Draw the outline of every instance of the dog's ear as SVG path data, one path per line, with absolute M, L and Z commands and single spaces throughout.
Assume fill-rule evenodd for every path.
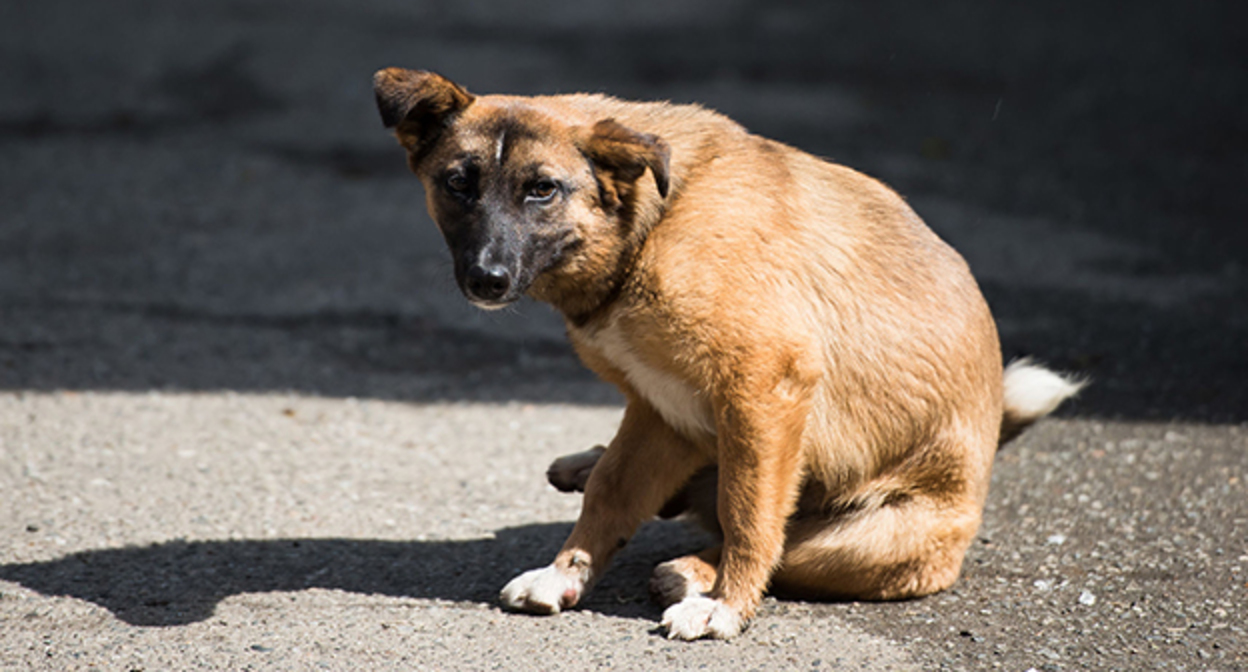
M 378 71 L 373 78 L 376 101 L 385 128 L 394 128 L 402 145 L 416 155 L 436 137 L 450 117 L 468 107 L 475 98 L 460 86 L 435 73 L 391 67 Z
M 603 196 L 608 206 L 616 206 L 631 194 L 636 182 L 648 167 L 652 173 L 660 196 L 666 197 L 669 189 L 670 150 L 668 144 L 661 138 L 655 135 L 637 132 L 611 119 L 606 119 L 596 123 L 582 140 L 582 149 L 600 173 L 599 178 L 603 188 Z

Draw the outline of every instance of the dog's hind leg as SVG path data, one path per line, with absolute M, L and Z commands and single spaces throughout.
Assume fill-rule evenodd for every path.
M 546 474 L 549 483 L 558 490 L 562 492 L 584 492 L 590 474 L 606 450 L 604 446 L 599 445 L 585 451 L 565 455 L 555 459 L 549 467 Z
M 899 502 L 885 504 L 874 509 L 843 514 L 834 518 L 796 518 L 790 521 L 784 554 L 771 583 L 773 593 L 807 598 L 844 598 L 874 600 L 887 600 L 917 597 L 940 591 L 952 585 L 959 575 L 964 554 L 980 523 L 979 504 L 970 500 L 951 506 L 920 494 Z
M 717 570 L 722 550 L 722 546 L 714 546 L 696 554 L 681 557 L 661 563 L 654 568 L 649 587 L 652 597 L 660 606 L 668 607 L 690 597 L 703 596 L 713 589 L 717 576 Z
M 914 500 L 902 506 L 891 505 L 868 513 L 861 512 L 836 518 L 795 518 L 790 521 L 784 555 L 771 583 L 772 592 L 802 598 L 902 599 L 934 593 L 949 587 L 959 575 L 963 554 L 978 526 L 978 514 L 958 515 L 951 511 L 938 512 L 920 501 Z M 655 566 L 649 590 L 655 602 L 664 607 L 713 590 L 722 547 L 716 546 L 696 554 L 680 557 Z

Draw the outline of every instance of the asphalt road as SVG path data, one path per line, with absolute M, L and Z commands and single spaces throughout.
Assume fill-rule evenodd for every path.
M 15 0 L 0 5 L 0 669 L 767 669 L 1248 670 L 1248 115 L 1248 13 L 1236 3 L 783 2 L 555 2 L 195 2 Z M 435 69 L 480 92 L 594 92 L 705 103 L 770 136 L 884 178 L 968 258 L 998 318 L 1007 357 L 1027 354 L 1095 379 L 1083 397 L 1000 454 L 982 530 L 953 591 L 906 603 L 812 603 L 767 599 L 756 623 L 735 642 L 669 643 L 644 588 L 652 564 L 697 547 L 700 539 L 675 522 L 647 525 L 582 608 L 548 619 L 497 610 L 496 591 L 519 570 L 546 563 L 574 521 L 580 499 L 557 493 L 542 478 L 550 459 L 609 439 L 620 416 L 619 397 L 578 366 L 551 311 L 536 304 L 489 315 L 471 310 L 456 293 L 440 240 L 424 214 L 422 195 L 372 108 L 370 73 L 388 64 Z

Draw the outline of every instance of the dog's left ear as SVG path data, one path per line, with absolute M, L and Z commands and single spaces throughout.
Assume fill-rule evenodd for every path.
M 611 119 L 596 122 L 582 141 L 582 149 L 598 170 L 608 174 L 599 177 L 604 179 L 604 196 L 609 205 L 616 205 L 629 193 L 648 167 L 652 173 L 660 196 L 667 197 L 669 188 L 670 149 L 667 143 L 656 135 L 637 132 Z
M 476 99 L 460 86 L 436 73 L 391 67 L 378 71 L 373 78 L 376 101 L 385 128 L 395 128 L 400 141 L 414 155 L 418 155 L 439 133 L 449 118 L 469 106 Z

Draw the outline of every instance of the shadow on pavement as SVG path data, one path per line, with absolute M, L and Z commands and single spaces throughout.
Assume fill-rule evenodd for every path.
M 57 303 L 48 301 L 27 306 L 14 302 L 0 306 L 0 320 L 10 324 L 43 323 L 38 333 L 0 340 L 0 389 L 51 391 L 60 389 L 270 392 L 287 390 L 322 396 L 371 398 L 424 403 L 454 401 L 501 403 L 510 401 L 602 405 L 622 403 L 616 392 L 582 366 L 565 339 L 452 326 L 423 316 L 383 310 L 274 315 L 220 314 L 171 305 L 140 305 L 117 302 Z M 1094 382 L 1079 399 L 1063 408 L 1061 414 L 1114 419 L 1232 423 L 1248 421 L 1248 387 L 1241 385 L 1248 372 L 1248 324 L 1228 313 L 1227 300 L 1161 309 L 1141 303 L 1099 301 L 1078 292 L 1032 289 L 984 281 L 983 288 L 999 322 L 1005 359 L 1032 355 L 1059 369 L 1089 376 Z
M 371 595 L 496 604 L 499 589 L 520 571 L 544 565 L 551 560 L 572 527 L 566 523 L 528 525 L 500 530 L 495 538 L 460 541 L 394 541 L 339 539 L 290 539 L 172 542 L 142 547 L 84 551 L 51 561 L 0 566 L 0 579 L 14 582 L 45 595 L 71 597 L 95 603 L 130 625 L 157 627 L 184 625 L 209 619 L 222 600 L 233 595 L 319 588 Z M 657 617 L 659 610 L 648 601 L 647 582 L 653 563 L 693 550 L 683 525 L 660 521 L 644 528 L 580 608 L 615 616 Z

